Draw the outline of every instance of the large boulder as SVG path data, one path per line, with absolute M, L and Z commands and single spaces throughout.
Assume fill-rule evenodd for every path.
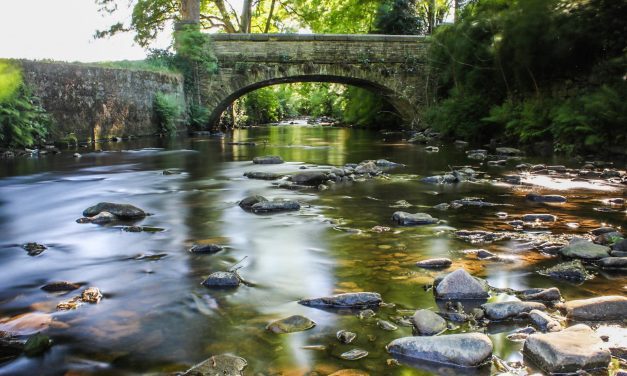
M 542 303 L 534 302 L 510 301 L 511 302 L 488 303 L 482 305 L 482 308 L 485 312 L 487 318 L 495 321 L 508 319 L 517 317 L 524 313 L 527 313 L 533 310 L 546 310 L 546 306 Z
M 243 376 L 243 371 L 247 365 L 247 361 L 243 358 L 228 354 L 222 354 L 213 356 L 205 361 L 194 366 L 182 375 L 187 376 Z
M 588 326 L 579 324 L 558 332 L 544 334 L 540 333 L 532 334 L 526 339 L 522 353 L 547 373 L 572 373 L 584 370 L 607 367 L 611 360 L 611 354 L 609 350 L 602 348 L 603 342 Z
M 560 250 L 560 253 L 564 256 L 572 258 L 591 259 L 599 259 L 610 256 L 609 255 L 610 248 L 606 246 L 595 244 L 585 239 L 581 238 L 573 238 L 568 245 Z
M 400 225 L 405 226 L 425 225 L 434 224 L 438 222 L 438 218 L 435 218 L 428 214 L 424 213 L 417 213 L 413 214 L 400 211 L 398 211 L 392 214 L 392 220 Z
M 565 303 L 564 307 L 566 311 L 567 318 L 580 321 L 601 321 L 624 320 L 627 316 L 627 298 L 623 296 L 603 296 L 594 298 L 570 301 Z
M 493 347 L 491 340 L 485 334 L 477 333 L 465 333 L 463 334 L 456 334 L 426 337 L 406 337 L 397 339 L 393 341 L 386 346 L 388 352 L 396 356 L 414 360 L 427 361 L 465 367 L 477 367 L 482 365 L 491 359 Z
M 446 320 L 437 314 L 432 311 L 426 309 L 422 309 L 416 311 L 412 317 L 411 321 L 414 327 L 416 333 L 422 336 L 430 336 L 438 334 L 446 330 L 447 326 Z
M 358 292 L 354 293 L 344 293 L 325 297 L 305 299 L 299 301 L 298 303 L 307 306 L 322 308 L 357 308 L 374 307 L 379 306 L 382 301 L 380 294 L 372 292 Z
M 280 164 L 284 163 L 283 159 L 279 156 L 261 156 L 253 158 L 253 163 L 256 164 Z
M 458 269 L 445 276 L 440 280 L 436 280 L 434 283 L 435 285 L 434 292 L 436 299 L 451 300 L 483 300 L 489 298 L 487 283 L 479 280 L 473 277 L 463 269 Z
M 297 173 L 291 176 L 291 180 L 294 184 L 310 186 L 317 186 L 325 182 L 328 178 L 327 174 L 323 172 L 319 171 L 309 171 Z
M 126 204 L 121 204 L 106 202 L 101 202 L 97 204 L 88 208 L 83 211 L 83 216 L 88 217 L 93 217 L 97 215 L 102 212 L 107 212 L 112 214 L 118 218 L 127 220 L 138 219 L 144 218 L 147 214 L 143 210 L 132 205 Z

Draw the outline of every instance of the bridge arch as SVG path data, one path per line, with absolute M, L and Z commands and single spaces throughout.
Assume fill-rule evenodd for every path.
M 269 85 L 299 82 L 331 82 L 361 87 L 381 95 L 394 107 L 407 125 L 414 126 L 418 125 L 421 111 L 426 104 L 429 91 L 429 75 L 426 66 L 426 43 L 423 37 L 412 36 L 362 35 L 319 35 L 283 34 L 213 34 L 212 47 L 218 60 L 219 72 L 211 77 L 207 77 L 200 82 L 203 103 L 211 110 L 211 123 L 215 125 L 224 109 L 236 99 L 249 92 Z

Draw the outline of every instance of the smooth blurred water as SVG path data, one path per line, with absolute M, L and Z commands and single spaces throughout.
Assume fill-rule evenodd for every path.
M 378 328 L 375 321 L 360 320 L 354 312 L 324 311 L 297 305 L 298 299 L 352 291 L 376 291 L 396 307 L 380 308 L 377 317 L 391 321 L 408 310 L 437 307 L 431 292 L 423 289 L 438 272 L 417 269 L 414 262 L 431 257 L 451 257 L 454 261 L 453 269 L 463 267 L 498 287 L 524 288 L 558 286 L 566 299 L 604 294 L 625 294 L 627 282 L 625 275 L 602 273 L 579 287 L 538 275 L 535 270 L 557 263 L 556 258 L 533 251 L 514 251 L 512 241 L 476 246 L 454 238 L 449 229 L 512 230 L 494 213 L 505 210 L 511 218 L 528 212 L 550 212 L 561 218 L 556 224 L 536 230 L 556 233 L 583 233 L 602 224 L 625 225 L 625 211 L 603 212 L 594 210 L 604 198 L 624 196 L 624 190 L 576 188 L 558 192 L 569 197 L 567 205 L 545 205 L 526 202 L 523 196 L 533 188 L 490 182 L 440 186 L 421 183 L 418 178 L 450 170 L 450 166 L 471 165 L 495 178 L 512 171 L 515 161 L 506 168 L 489 168 L 465 159 L 465 152 L 442 144 L 439 153 L 427 153 L 422 146 L 381 140 L 381 134 L 351 129 L 302 126 L 276 126 L 237 130 L 225 138 L 142 139 L 129 142 L 96 145 L 97 150 L 78 150 L 84 155 L 76 160 L 70 151 L 56 156 L 0 162 L 0 318 L 28 312 L 51 312 L 56 324 L 47 331 L 56 344 L 42 358 L 22 357 L 0 364 L 0 374 L 110 374 L 115 375 L 182 371 L 214 354 L 233 353 L 248 360 L 247 375 L 303 375 L 314 370 L 323 376 L 344 368 L 362 369 L 373 375 L 422 375 L 454 372 L 443 368 L 388 366 L 385 345 L 395 338 L 411 335 L 411 328 L 401 327 L 392 333 Z M 248 171 L 298 172 L 301 165 L 342 165 L 380 157 L 407 165 L 390 172 L 389 178 L 333 186 L 327 191 L 278 189 L 271 182 L 247 179 L 242 175 Z M 153 214 L 137 224 L 166 229 L 156 233 L 123 232 L 119 227 L 75 223 L 85 208 L 101 201 L 131 203 Z M 98 305 L 84 305 L 70 312 L 55 312 L 55 304 L 76 294 L 49 294 L 40 289 L 46 282 L 66 280 L 100 288 L 105 297 Z M 297 200 L 304 205 L 299 212 L 258 216 L 241 210 L 236 203 L 250 194 Z M 210 273 L 227 269 L 241 261 L 240 275 L 249 283 L 234 290 L 210 290 L 199 284 Z M 303 314 L 318 323 L 314 330 L 279 336 L 265 331 L 268 322 L 296 314 Z M 520 344 L 504 339 L 517 325 L 500 325 L 487 328 L 495 345 L 495 354 L 507 360 L 520 360 Z M 440 225 L 417 228 L 395 227 L 389 219 L 394 211 L 427 212 L 447 222 Z M 477 197 L 508 206 L 452 209 L 440 213 L 431 206 L 463 197 Z M 476 260 L 460 251 L 480 247 L 517 260 L 513 264 Z M 227 249 L 215 255 L 194 255 L 187 251 L 193 244 L 222 243 Z M 258 155 L 281 155 L 287 164 L 259 167 L 250 161 Z M 33 241 L 49 246 L 43 254 L 31 258 L 19 245 Z M 340 359 L 338 355 L 353 348 L 368 350 L 370 356 L 353 362 Z M 342 328 L 359 333 L 352 345 L 340 345 L 334 334 Z M 400 199 L 414 206 L 404 210 L 391 207 Z M 228 145 L 229 141 L 256 141 L 258 146 Z M 377 233 L 369 230 L 376 225 L 393 227 L 389 232 Z M 301 348 L 310 345 L 327 345 L 326 352 Z M 181 169 L 182 175 L 163 175 L 164 169 Z M 136 256 L 163 254 L 159 259 Z M 567 226 L 571 222 L 579 223 L 578 229 Z M 541 161 L 552 165 L 564 161 Z M 524 161 L 540 162 L 536 157 Z

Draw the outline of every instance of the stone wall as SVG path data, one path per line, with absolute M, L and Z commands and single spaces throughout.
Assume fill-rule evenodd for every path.
M 51 115 L 54 120 L 55 125 L 49 138 L 55 141 L 74 132 L 79 140 L 96 140 L 119 136 L 138 136 L 155 134 L 157 129 L 153 116 L 153 97 L 159 92 L 175 97 L 184 109 L 185 102 L 182 77 L 176 74 L 98 67 L 84 64 L 49 62 L 21 61 L 25 81 L 33 90 L 35 95 L 41 98 L 43 106 Z

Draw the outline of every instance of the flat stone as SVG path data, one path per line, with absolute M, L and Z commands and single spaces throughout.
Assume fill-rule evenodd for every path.
M 451 260 L 447 258 L 436 258 L 432 259 L 429 259 L 420 261 L 416 263 L 416 266 L 423 268 L 432 269 L 448 268 L 452 264 L 452 260 Z
M 560 263 L 552 267 L 539 271 L 540 274 L 546 275 L 554 278 L 567 280 L 575 282 L 582 282 L 588 279 L 592 279 L 593 275 L 588 272 L 580 260 L 573 260 L 575 261 Z
M 241 200 L 238 204 L 241 208 L 248 211 L 252 210 L 252 206 L 258 203 L 265 202 L 269 201 L 264 197 L 259 195 L 252 195 L 254 196 L 249 196 Z
M 447 326 L 446 320 L 434 312 L 426 309 L 422 309 L 416 311 L 412 317 L 411 320 L 416 333 L 422 336 L 430 336 L 438 334 L 446 330 Z
M 498 155 L 517 155 L 523 153 L 518 149 L 510 147 L 497 147 L 495 150 Z
M 517 293 L 518 298 L 524 301 L 531 301 L 552 302 L 561 300 L 561 294 L 558 288 L 554 287 L 549 288 L 545 289 L 540 288 L 524 290 Z
M 542 334 L 538 333 L 530 335 L 524 343 L 523 354 L 547 373 L 566 373 L 607 367 L 611 360 L 611 355 L 609 350 L 601 348 L 603 344 L 602 340 L 586 325 L 579 324 L 558 332 Z
M 568 320 L 569 319 L 580 321 L 601 321 L 624 320 L 627 316 L 627 298 L 623 296 L 602 296 L 594 298 L 569 301 L 564 304 Z
M 389 168 L 396 167 L 405 166 L 402 164 L 394 162 L 384 159 L 379 159 L 375 161 L 375 165 L 379 167 Z
M 80 288 L 80 284 L 68 282 L 66 281 L 59 281 L 55 282 L 51 282 L 41 287 L 41 289 L 47 292 L 66 292 L 75 290 L 79 288 Z
M 379 306 L 382 301 L 380 294 L 372 292 L 357 292 L 355 293 L 345 293 L 324 297 L 301 300 L 297 303 L 307 306 L 323 308 L 357 308 L 374 307 Z
M 88 208 L 83 211 L 83 216 L 88 217 L 92 217 L 97 215 L 102 212 L 108 212 L 121 219 L 139 219 L 144 218 L 147 214 L 143 210 L 132 205 L 126 204 L 121 204 L 106 202 L 101 202 L 97 204 Z
M 560 323 L 545 312 L 535 309 L 529 312 L 529 319 L 537 328 L 543 332 L 553 332 L 560 331 L 562 328 Z
M 309 319 L 303 316 L 299 315 L 294 315 L 289 317 L 279 320 L 273 322 L 268 325 L 266 329 L 274 333 L 281 334 L 286 333 L 290 333 L 308 330 L 315 327 L 316 323 Z
M 205 287 L 215 287 L 222 288 L 237 287 L 241 284 L 241 280 L 239 276 L 234 272 L 222 272 L 215 272 L 209 275 L 202 283 Z
M 434 290 L 436 299 L 453 300 L 479 300 L 486 299 L 490 296 L 487 291 L 487 284 L 483 284 L 473 277 L 463 269 L 458 269 L 447 275 L 438 282 Z
M 526 195 L 526 199 L 530 201 L 537 202 L 558 203 L 562 203 L 567 201 L 567 198 L 563 196 L 559 195 L 542 195 L 531 193 L 530 193 Z
M 564 256 L 572 258 L 593 259 L 598 259 L 610 256 L 609 255 L 610 248 L 606 246 L 595 244 L 585 239 L 575 237 L 570 241 L 568 245 L 560 250 L 560 253 Z
M 604 269 L 627 269 L 627 257 L 608 257 L 598 260 L 596 263 L 598 266 Z
M 259 202 L 251 206 L 251 211 L 254 213 L 272 213 L 290 211 L 295 211 L 300 210 L 300 205 L 298 202 L 285 200 L 277 200 L 275 201 L 271 201 Z
M 204 254 L 214 254 L 219 252 L 223 250 L 223 247 L 219 245 L 215 244 L 209 244 L 205 245 L 196 245 L 192 246 L 189 250 L 191 253 Z
M 257 157 L 253 158 L 253 163 L 256 164 L 280 164 L 284 163 L 284 160 L 279 156 L 259 156 L 261 157 Z
M 356 360 L 361 359 L 367 356 L 368 356 L 368 352 L 364 350 L 360 349 L 352 349 L 352 350 L 345 352 L 340 355 L 341 358 L 347 360 Z
M 388 331 L 394 331 L 398 329 L 398 326 L 386 320 L 377 320 L 377 326 L 382 329 Z
M 557 221 L 557 217 L 555 215 L 549 214 L 525 214 L 521 219 L 525 222 L 553 222 Z
M 487 362 L 491 358 L 493 347 L 491 340 L 485 334 L 477 333 L 466 333 L 462 334 L 455 334 L 427 337 L 406 337 L 397 339 L 393 341 L 386 346 L 388 352 L 396 356 L 417 360 L 428 361 L 464 367 L 477 367 L 482 365 Z
M 296 184 L 310 186 L 317 186 L 320 184 L 322 184 L 328 180 L 328 176 L 326 173 L 319 171 L 309 171 L 305 172 L 301 172 L 291 176 L 291 181 Z
M 392 214 L 392 220 L 400 225 L 405 226 L 426 225 L 438 223 L 438 219 L 433 217 L 428 214 L 424 213 L 417 213 L 413 214 L 400 211 L 398 211 Z
M 276 180 L 281 178 L 285 175 L 279 173 L 265 172 L 258 171 L 254 171 L 252 172 L 248 172 L 244 173 L 244 176 L 250 179 L 265 180 Z
M 194 366 L 183 374 L 185 376 L 244 376 L 243 372 L 247 365 L 247 361 L 243 358 L 228 354 L 222 354 L 213 356 L 205 361 Z
M 500 320 L 505 320 L 517 317 L 524 313 L 530 312 L 532 310 L 546 310 L 546 306 L 542 303 L 534 302 L 510 301 L 511 302 L 487 303 L 481 306 L 485 312 L 488 319 L 497 321 Z

